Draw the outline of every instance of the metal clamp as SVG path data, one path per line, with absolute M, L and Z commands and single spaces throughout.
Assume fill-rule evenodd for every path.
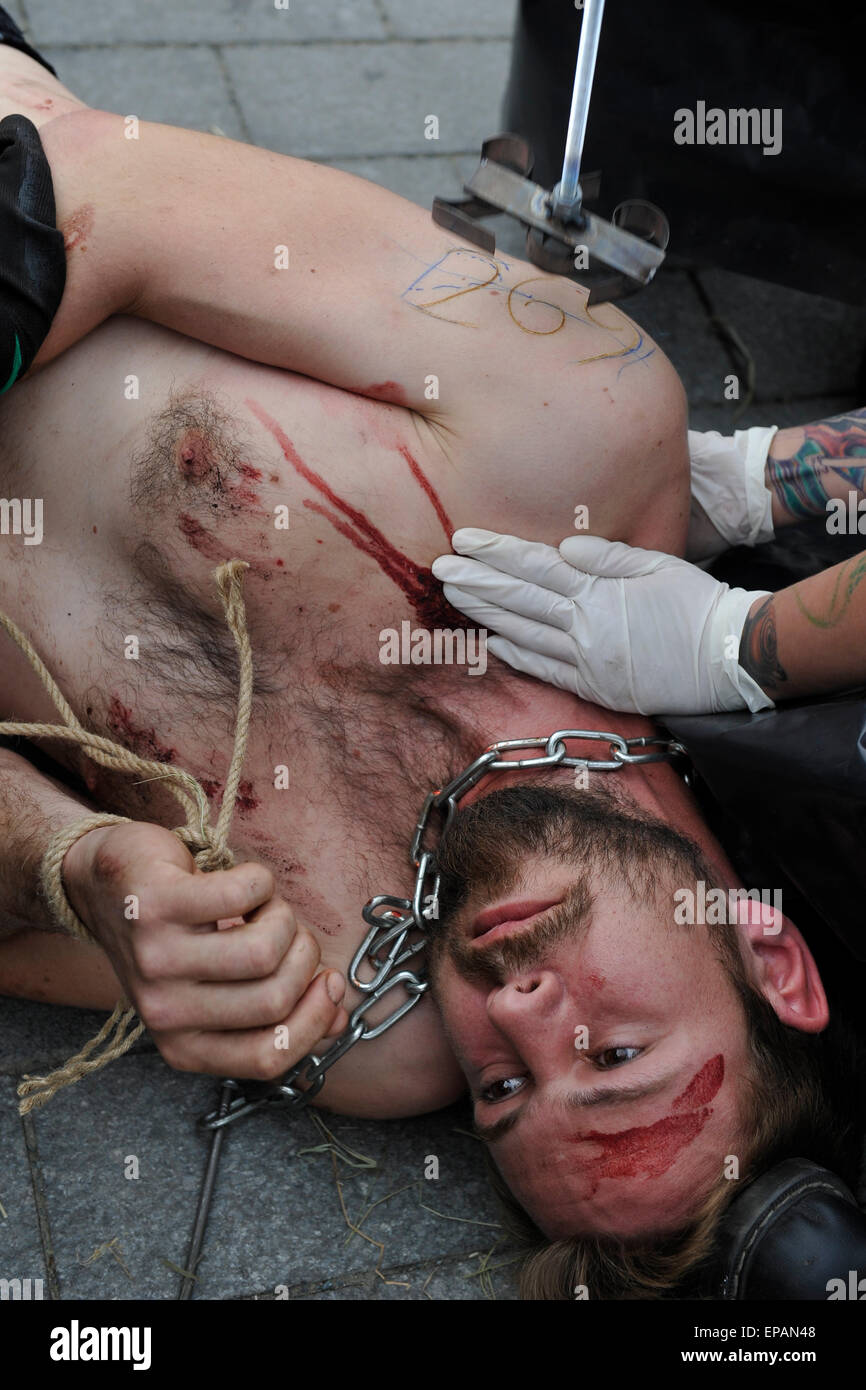
M 583 208 L 566 222 L 553 213 L 553 194 L 527 177 L 534 161 L 528 143 L 519 136 L 503 134 L 484 141 L 479 167 L 463 187 L 470 197 L 456 200 L 433 199 L 432 212 L 434 222 L 494 255 L 496 247 L 495 235 L 479 220 L 501 212 L 521 222 L 527 229 L 526 258 L 541 269 L 589 284 L 589 304 L 625 297 L 651 282 L 663 260 L 671 231 L 665 214 L 652 203 L 634 199 L 620 203 L 610 223 Z M 581 249 L 614 273 L 594 280 L 576 267 L 577 253 Z M 582 187 L 583 197 L 596 197 L 600 187 L 600 174 L 584 176 Z

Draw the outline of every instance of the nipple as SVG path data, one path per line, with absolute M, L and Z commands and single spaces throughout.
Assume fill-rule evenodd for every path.
M 200 429 L 188 429 L 177 442 L 175 452 L 176 464 L 181 476 L 193 482 L 201 482 L 208 478 L 216 471 L 217 462 L 212 443 Z

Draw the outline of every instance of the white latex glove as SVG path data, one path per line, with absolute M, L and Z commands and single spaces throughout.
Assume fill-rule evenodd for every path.
M 704 432 L 688 431 L 691 466 L 691 515 L 685 557 L 694 563 L 708 561 L 728 548 L 737 545 L 753 546 L 773 538 L 772 495 L 765 485 L 765 468 L 769 450 L 778 426 L 736 431 L 733 437 L 723 437 L 717 431 Z
M 773 702 L 737 662 L 741 634 L 750 606 L 767 591 L 732 589 L 682 559 L 591 536 L 569 536 L 559 549 L 472 527 L 456 531 L 451 541 L 458 554 L 436 558 L 432 572 L 443 582 L 446 599 L 480 626 L 501 634 L 487 641 L 488 651 L 513 667 L 615 711 L 662 715 L 773 708 Z

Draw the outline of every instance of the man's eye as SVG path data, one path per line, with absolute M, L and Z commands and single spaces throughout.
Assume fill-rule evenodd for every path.
M 611 1069 L 631 1060 L 640 1055 L 643 1049 L 638 1047 L 620 1046 L 606 1049 L 593 1058 L 595 1065 L 602 1070 Z
M 507 1098 L 521 1090 L 526 1081 L 525 1077 L 518 1076 L 505 1078 L 492 1082 L 480 1092 L 480 1097 L 485 1103 L 494 1104 Z

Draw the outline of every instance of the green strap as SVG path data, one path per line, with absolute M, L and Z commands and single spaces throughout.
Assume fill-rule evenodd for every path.
M 23 360 L 18 336 L 16 332 L 15 339 L 15 351 L 12 371 L 10 376 L 5 385 L 0 390 L 0 396 L 10 389 L 15 382 L 21 368 Z

